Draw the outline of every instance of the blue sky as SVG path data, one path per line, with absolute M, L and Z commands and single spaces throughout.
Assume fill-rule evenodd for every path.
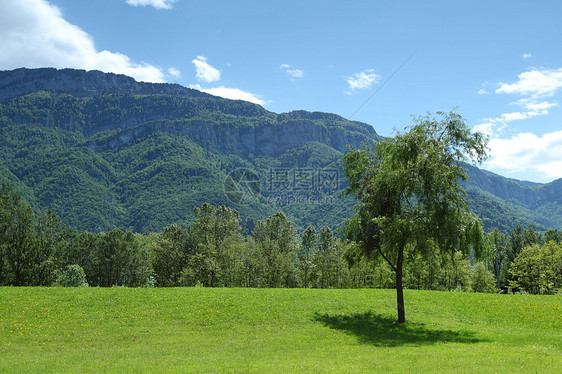
M 330 112 L 371 124 L 380 135 L 389 136 L 411 123 L 411 115 L 458 109 L 472 127 L 490 135 L 490 158 L 482 167 L 508 177 L 547 183 L 562 176 L 562 58 L 560 16 L 562 12 L 562 2 L 556 1 L 261 1 L 197 0 L 1 0 L 0 5 L 0 69 L 52 66 L 102 70 L 126 74 L 145 81 L 178 83 L 222 96 L 253 101 L 277 113 L 300 109 Z

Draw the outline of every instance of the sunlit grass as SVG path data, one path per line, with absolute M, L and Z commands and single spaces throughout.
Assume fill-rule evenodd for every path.
M 0 372 L 250 372 L 261 373 L 280 372 L 526 372 L 553 373 L 562 371 L 562 296 L 499 295 L 421 291 L 405 291 L 407 322 L 404 326 L 395 323 L 395 290 L 219 289 L 191 288 L 160 289 L 91 288 L 0 288 Z

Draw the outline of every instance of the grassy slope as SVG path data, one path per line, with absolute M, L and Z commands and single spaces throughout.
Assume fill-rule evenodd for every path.
M 400 326 L 394 323 L 394 290 L 224 289 L 182 288 L 174 289 L 132 289 L 1 288 L 0 296 L 0 372 L 250 372 L 263 373 L 280 372 L 534 372 L 553 373 L 562 370 L 562 297 L 452 293 L 409 290 L 405 292 L 408 323 Z

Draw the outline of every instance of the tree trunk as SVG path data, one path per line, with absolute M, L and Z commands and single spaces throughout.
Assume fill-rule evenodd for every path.
M 403 268 L 403 254 L 405 248 L 401 247 L 398 252 L 398 256 L 396 266 L 396 282 L 397 300 L 398 322 L 401 323 L 405 323 L 405 313 L 403 291 L 402 276 L 403 276 L 402 272 Z

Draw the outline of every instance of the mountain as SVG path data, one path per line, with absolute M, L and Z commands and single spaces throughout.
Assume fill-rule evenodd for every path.
M 496 227 L 503 231 L 513 228 L 513 222 L 540 230 L 551 228 L 561 229 L 562 225 L 562 178 L 546 184 L 542 184 L 511 179 L 467 165 L 467 169 L 470 180 L 464 185 L 471 207 L 483 220 L 486 228 L 490 229 Z
M 250 230 L 257 221 L 282 209 L 300 230 L 309 225 L 336 228 L 353 213 L 354 200 L 341 195 L 346 180 L 341 173 L 340 160 L 348 144 L 372 143 L 382 139 L 370 125 L 345 119 L 335 114 L 300 111 L 277 114 L 249 102 L 224 99 L 174 84 L 157 84 L 138 82 L 127 76 L 91 71 L 47 68 L 0 71 L 0 181 L 12 183 L 36 209 L 50 209 L 62 218 L 63 222 L 82 230 L 103 231 L 118 227 L 145 233 L 159 230 L 171 223 L 185 223 L 191 221 L 193 208 L 205 202 L 228 205 L 240 211 L 245 229 Z M 535 184 L 508 179 L 467 165 L 471 181 L 465 185 L 471 206 L 483 219 L 487 229 L 497 227 L 505 231 L 519 224 L 541 230 L 553 227 L 562 229 L 562 180 L 546 184 Z
M 165 84 L 138 82 L 129 76 L 101 72 L 96 70 L 90 71 L 67 69 L 58 70 L 54 68 L 30 69 L 23 68 L 10 71 L 0 71 L 0 102 L 4 102 L 10 99 L 22 96 L 39 91 L 49 91 L 68 94 L 78 97 L 94 97 L 100 94 L 117 90 L 134 94 L 142 94 L 146 95 L 161 94 L 185 97 L 196 97 L 211 98 L 211 95 L 192 89 L 186 88 L 178 84 Z

